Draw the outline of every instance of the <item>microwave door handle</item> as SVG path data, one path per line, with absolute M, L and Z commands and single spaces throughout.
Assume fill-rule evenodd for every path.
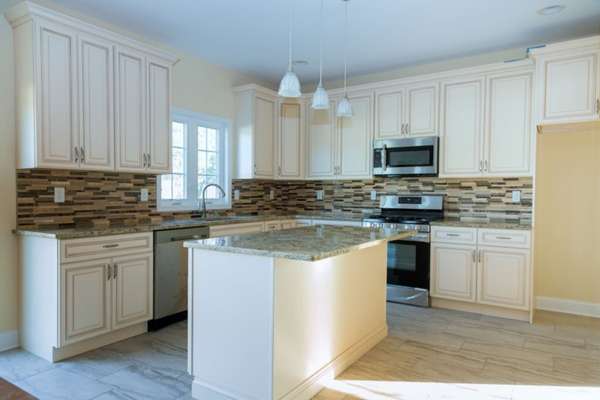
M 383 147 L 382 151 L 381 149 L 382 155 L 381 161 L 382 163 L 382 167 L 384 171 L 387 169 L 387 145 L 384 144 Z

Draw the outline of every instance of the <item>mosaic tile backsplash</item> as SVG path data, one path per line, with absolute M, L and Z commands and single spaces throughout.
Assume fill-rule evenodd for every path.
M 445 208 L 447 217 L 500 219 L 518 222 L 527 222 L 531 221 L 533 188 L 531 178 L 448 179 L 434 178 L 385 178 L 368 180 L 330 181 L 300 181 L 234 180 L 231 187 L 240 191 L 240 200 L 233 200 L 232 209 L 218 214 L 237 215 L 278 213 L 292 213 L 296 214 L 315 213 L 342 216 L 360 216 L 378 211 L 378 201 L 370 201 L 370 193 L 373 189 L 379 194 L 422 193 L 446 194 Z M 54 170 L 17 170 L 17 224 L 19 228 L 44 229 L 153 223 L 171 219 L 186 219 L 198 214 L 197 212 L 158 212 L 156 206 L 156 176 L 126 173 Z M 66 187 L 66 203 L 57 204 L 53 202 L 53 188 L 59 186 Z M 139 202 L 139 196 L 141 188 L 149 188 L 149 202 Z M 521 203 L 511 203 L 512 190 L 522 191 Z M 316 200 L 316 190 L 324 190 L 324 200 Z M 275 198 L 271 201 L 268 196 L 271 190 L 275 190 Z

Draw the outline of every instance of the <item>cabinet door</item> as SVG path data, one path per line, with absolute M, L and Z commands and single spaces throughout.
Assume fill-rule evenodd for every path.
M 307 175 L 311 178 L 330 178 L 335 176 L 335 158 L 336 140 L 335 136 L 336 130 L 335 123 L 336 125 L 335 111 L 336 103 L 332 101 L 328 110 L 315 110 L 311 108 L 308 111 L 307 152 L 308 158 Z
M 442 82 L 442 121 L 441 138 L 442 158 L 440 176 L 474 176 L 482 174 L 483 162 L 481 155 L 482 149 L 484 100 L 483 94 L 484 88 L 484 80 L 481 76 L 470 79 Z
M 404 102 L 405 94 L 404 89 L 400 88 L 395 89 L 395 90 L 376 93 L 376 106 L 377 110 L 376 125 L 376 137 L 381 138 L 401 137 L 404 133 L 402 127 L 405 121 L 404 112 Z
M 152 253 L 142 254 L 142 255 L 113 258 L 113 328 L 116 329 L 146 321 L 152 318 L 153 312 L 153 264 Z
M 280 178 L 303 178 L 302 167 L 303 148 L 302 145 L 302 121 L 301 117 L 303 108 L 301 104 L 297 103 L 282 103 L 280 106 L 280 125 L 278 137 L 278 167 L 277 176 Z
M 543 58 L 538 65 L 542 88 L 541 101 L 543 101 L 542 110 L 542 122 L 562 122 L 598 119 L 598 72 L 599 52 L 590 52 L 584 54 L 555 58 Z
M 79 88 L 81 139 L 81 149 L 82 167 L 86 169 L 99 170 L 114 170 L 114 116 L 113 47 L 111 43 L 95 37 L 81 34 L 78 37 L 79 58 Z
M 488 175 L 506 176 L 511 175 L 531 175 L 532 129 L 531 113 L 532 103 L 532 73 L 527 72 L 515 75 L 504 75 L 492 76 L 488 78 L 488 108 L 486 128 L 486 156 L 484 162 L 484 172 Z
M 65 345 L 100 335 L 110 331 L 110 294 L 111 278 L 108 267 L 109 260 L 97 260 L 99 261 L 76 263 L 61 267 L 61 344 Z
M 338 173 L 340 178 L 371 178 L 371 160 L 372 146 L 371 142 L 372 134 L 372 96 L 363 96 L 359 97 L 351 97 L 350 101 L 352 105 L 353 117 L 338 118 L 339 130 L 338 165 Z
M 411 136 L 430 136 L 438 134 L 437 124 L 438 86 L 436 82 L 431 84 L 411 86 L 407 90 L 407 134 Z
M 257 95 L 255 99 L 254 116 L 254 174 L 256 178 L 272 178 L 274 175 L 274 160 L 273 156 L 274 152 L 275 127 L 276 105 L 274 100 L 263 97 Z
M 146 152 L 147 152 L 148 171 L 155 173 L 168 173 L 171 169 L 171 124 L 170 95 L 171 68 L 169 64 L 156 59 L 152 59 L 147 63 L 148 73 L 148 124 L 148 136 Z
M 431 243 L 431 296 L 455 300 L 470 302 L 474 302 L 476 298 L 476 246 L 466 246 L 441 243 Z
M 146 99 L 147 95 L 146 88 L 146 62 L 143 54 L 132 49 L 124 48 L 118 48 L 116 56 L 117 60 L 116 90 L 117 90 L 116 124 L 117 156 L 117 169 L 123 171 L 145 171 L 146 128 L 147 124 L 146 115 L 147 104 Z
M 530 297 L 529 288 L 530 284 L 529 249 L 497 248 L 480 248 L 480 258 L 478 278 L 478 303 L 521 309 L 529 309 Z
M 40 115 L 39 119 L 40 127 L 37 139 L 37 155 L 38 167 L 78 168 L 78 163 L 75 152 L 79 145 L 79 131 L 77 118 L 78 114 L 76 100 L 77 87 L 76 66 L 76 51 L 75 34 L 61 26 L 57 27 L 50 23 L 44 22 L 40 27 L 39 35 L 40 41 L 39 51 L 40 65 L 40 79 L 39 98 Z

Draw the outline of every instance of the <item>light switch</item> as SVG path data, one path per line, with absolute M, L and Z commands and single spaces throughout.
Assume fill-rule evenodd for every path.
M 316 199 L 319 200 L 323 200 L 324 198 L 324 191 L 322 190 L 318 190 L 314 193 L 316 193 Z
M 270 189 L 269 195 L 269 199 L 272 200 L 276 199 L 275 198 L 275 193 L 274 189 Z
M 234 190 L 234 200 L 240 200 L 240 191 L 241 190 L 238 189 Z
M 372 201 L 378 200 L 377 199 L 377 192 L 374 190 L 373 189 L 370 193 L 370 197 Z
M 64 203 L 65 201 L 65 188 L 63 187 L 55 187 L 54 190 L 54 202 L 57 203 Z
M 517 203 L 521 202 L 521 191 L 517 190 L 513 191 L 512 192 L 512 201 L 513 203 Z
M 140 201 L 143 202 L 147 202 L 149 198 L 149 192 L 147 188 L 142 188 L 140 194 Z

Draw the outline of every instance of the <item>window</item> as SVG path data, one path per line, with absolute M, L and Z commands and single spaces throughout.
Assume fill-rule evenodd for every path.
M 225 198 L 216 187 L 212 186 L 206 189 L 206 204 L 208 209 L 221 209 L 230 207 L 230 185 L 228 162 L 228 137 L 231 124 L 227 121 L 217 118 L 184 111 L 175 111 L 172 116 L 172 173 L 160 176 L 158 186 L 159 195 L 158 206 L 159 210 L 196 210 L 202 207 L 202 193 L 207 184 L 217 184 L 223 188 L 226 194 Z

